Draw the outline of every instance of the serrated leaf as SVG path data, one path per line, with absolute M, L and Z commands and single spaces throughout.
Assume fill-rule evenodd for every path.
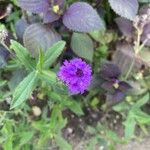
M 75 54 L 77 54 L 77 55 L 90 61 L 92 61 L 93 57 L 94 49 L 93 42 L 87 34 L 77 33 L 73 33 L 73 35 L 71 41 L 71 47 Z
M 55 44 L 46 51 L 45 56 L 45 61 L 44 65 L 45 63 L 45 68 L 47 68 L 53 64 L 54 62 L 59 56 L 63 50 L 65 46 L 66 42 L 64 41 L 59 41 L 59 42 Z
M 135 17 L 138 11 L 139 5 L 137 0 L 109 0 L 110 5 L 111 7 L 117 14 L 130 20 L 133 20 Z
M 134 116 L 135 115 L 131 112 L 129 112 L 129 113 L 125 122 L 124 121 L 125 129 L 125 139 L 129 140 L 130 139 L 134 137 L 134 134 L 136 122 Z
M 28 133 L 26 130 L 24 133 L 23 131 L 20 135 L 20 139 L 21 139 L 19 143 L 20 146 L 28 143 L 29 141 L 30 143 L 30 139 L 31 140 L 33 136 L 33 132 L 32 131 L 28 131 Z
M 43 80 L 45 80 L 48 84 L 52 85 L 56 84 L 57 80 L 57 77 L 55 73 L 51 71 L 43 70 L 42 71 L 39 75 L 39 77 Z
M 84 113 L 81 107 L 81 104 L 80 103 L 73 100 L 72 99 L 71 104 L 70 103 L 67 107 L 73 112 L 77 115 L 79 116 L 84 115 Z
M 38 62 L 36 67 L 39 72 L 41 72 L 43 70 L 44 60 L 45 59 L 44 54 L 42 50 L 40 50 L 39 55 Z
M 39 49 L 43 49 L 41 50 L 46 51 L 55 43 L 56 43 L 61 40 L 61 36 L 52 28 L 50 26 L 38 23 L 36 23 L 31 25 L 25 30 L 25 32 L 23 37 L 23 41 L 26 48 L 30 51 L 33 56 L 37 56 L 39 51 Z
M 55 138 L 55 140 L 57 144 L 61 149 L 62 150 L 72 150 L 71 146 L 67 141 L 66 142 L 64 138 L 59 135 L 56 135 Z
M 147 94 L 146 94 L 139 100 L 138 100 L 136 104 L 135 103 L 133 107 L 135 108 L 139 108 L 148 102 L 150 97 L 148 92 Z
M 134 111 L 136 120 L 140 123 L 138 124 L 144 124 L 142 125 L 147 124 L 149 125 L 150 121 L 150 115 L 144 112 L 139 109 L 135 109 Z
M 33 70 L 34 66 L 33 62 L 30 57 L 29 54 L 28 50 L 25 48 L 19 43 L 13 40 L 11 40 L 11 44 L 10 48 L 14 50 L 16 54 L 16 56 L 23 65 L 26 66 L 27 69 L 29 69 Z
M 63 22 L 65 26 L 71 30 L 81 32 L 91 32 L 97 30 L 103 29 L 104 27 L 103 21 L 102 20 L 98 14 L 88 3 L 82 2 L 77 2 L 73 4 L 72 4 L 65 13 L 63 17 Z
M 37 81 L 36 83 L 37 79 L 37 73 L 34 71 L 32 72 L 21 82 L 20 83 L 16 88 L 13 95 L 13 99 L 11 105 L 11 109 L 15 108 L 22 104 L 24 101 L 28 99 L 31 94 L 33 90 L 36 85 Z

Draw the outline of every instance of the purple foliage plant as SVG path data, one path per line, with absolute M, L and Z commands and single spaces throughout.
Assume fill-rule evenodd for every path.
M 123 81 L 122 82 L 119 78 L 121 74 L 121 72 L 119 68 L 114 64 L 110 63 L 106 63 L 104 64 L 103 64 L 101 68 L 100 75 L 104 80 L 103 85 L 102 83 L 101 88 L 105 90 L 106 92 L 107 90 L 107 99 L 108 103 L 115 103 L 120 102 L 124 98 L 126 93 L 132 88 L 127 82 Z
M 90 32 L 96 30 L 100 30 L 98 29 L 104 28 L 103 22 L 98 14 L 88 3 L 84 2 L 77 2 L 73 3 L 70 7 L 66 9 L 65 4 L 65 0 L 23 0 L 19 0 L 19 6 L 23 9 L 37 14 L 42 13 L 43 15 L 43 19 L 44 23 L 51 23 L 60 19 L 61 18 L 62 18 L 63 24 L 68 28 L 71 30 L 81 32 Z

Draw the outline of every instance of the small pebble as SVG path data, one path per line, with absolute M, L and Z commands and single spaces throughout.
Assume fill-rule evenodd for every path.
M 42 112 L 41 113 L 41 109 L 37 106 L 33 106 L 32 109 L 33 113 L 36 117 L 40 116 Z

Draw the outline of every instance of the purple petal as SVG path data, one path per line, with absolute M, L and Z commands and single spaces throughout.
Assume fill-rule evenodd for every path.
M 21 8 L 34 13 L 40 13 L 48 11 L 49 7 L 50 7 L 49 0 L 20 0 L 18 1 L 20 8 L 21 6 Z
M 131 38 L 133 30 L 133 26 L 131 21 L 126 19 L 126 18 L 119 17 L 115 19 L 115 23 L 116 22 L 118 26 L 120 31 L 121 31 L 123 35 L 128 36 L 130 36 Z
M 105 63 L 104 66 L 103 64 L 100 72 L 100 75 L 105 79 L 117 79 L 121 74 L 121 72 L 119 68 L 117 68 L 119 67 L 114 64 L 110 63 Z
M 132 88 L 129 84 L 123 81 L 122 80 L 119 84 L 119 88 L 122 92 L 126 92 L 130 89 Z
M 51 11 L 47 11 L 44 15 L 44 23 L 50 23 L 55 21 L 59 19 L 61 17 L 59 15 L 54 13 Z
M 88 4 L 84 2 L 77 2 L 73 4 L 72 4 L 66 12 L 63 17 L 63 22 L 66 27 L 72 30 L 80 32 L 90 32 L 96 30 L 100 30 L 98 29 L 104 28 L 103 22 L 102 21 L 96 11 Z

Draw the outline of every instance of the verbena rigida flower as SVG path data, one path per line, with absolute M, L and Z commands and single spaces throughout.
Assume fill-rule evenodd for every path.
M 76 58 L 69 61 L 65 60 L 58 73 L 58 78 L 64 82 L 68 87 L 70 95 L 71 94 L 76 94 L 80 93 L 83 94 L 88 88 L 90 84 L 92 77 L 92 72 L 91 68 L 86 62 L 79 58 Z
M 100 74 L 103 79 L 104 79 L 104 83 L 100 86 L 109 93 L 107 93 L 107 99 L 109 104 L 109 100 L 112 104 L 112 102 L 118 102 L 122 100 L 125 96 L 125 95 L 131 87 L 128 83 L 124 81 L 120 81 L 119 78 L 121 74 L 121 72 L 119 68 L 114 64 L 110 63 L 105 63 L 107 64 L 103 64 L 101 68 Z

